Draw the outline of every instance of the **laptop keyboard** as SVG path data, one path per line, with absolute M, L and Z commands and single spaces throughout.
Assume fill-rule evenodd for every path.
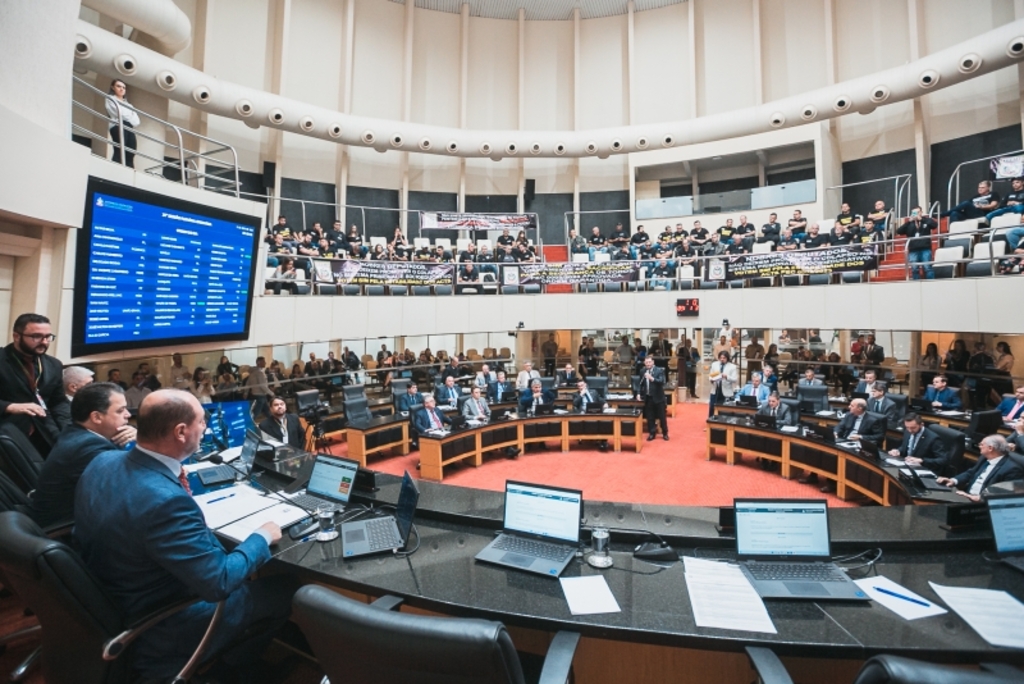
M 292 503 L 300 508 L 315 511 L 318 506 L 325 504 L 335 503 L 307 493 L 305 493 L 297 496 L 291 497 L 289 498 Z
M 391 518 L 380 518 L 367 521 L 365 527 L 368 543 L 371 549 L 375 550 L 389 548 L 393 548 L 401 543 L 400 540 L 395 539 L 391 522 Z
M 795 580 L 818 581 L 845 581 L 845 576 L 837 567 L 831 564 L 801 563 L 768 563 L 748 562 L 745 567 L 755 579 L 761 581 L 780 581 Z
M 531 540 L 509 535 L 502 535 L 495 543 L 493 548 L 498 550 L 514 552 L 554 561 L 561 561 L 573 553 L 573 549 L 570 547 Z
M 225 464 L 209 467 L 198 471 L 198 476 L 200 480 L 204 485 L 211 482 L 226 482 L 235 480 L 237 472 L 234 468 Z

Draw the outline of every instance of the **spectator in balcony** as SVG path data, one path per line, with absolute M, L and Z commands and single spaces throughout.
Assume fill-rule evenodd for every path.
M 808 224 L 807 219 L 803 217 L 801 210 L 794 210 L 793 217 L 788 220 L 788 226 L 797 240 L 803 243 L 805 234 L 808 230 Z
M 609 241 L 611 247 L 620 251 L 628 253 L 630 238 L 628 231 L 624 227 L 621 222 L 616 224 Z
M 679 266 L 690 266 L 694 268 L 694 275 L 699 274 L 700 271 L 699 266 L 698 255 L 696 251 L 692 246 L 688 238 L 684 235 L 680 241 L 675 246 L 673 255 L 676 261 Z
M 888 216 L 888 212 L 884 200 L 877 200 L 874 204 L 874 209 L 867 215 L 866 219 L 870 219 L 873 223 L 875 232 L 884 233 Z
M 589 249 L 586 238 L 578 234 L 575 228 L 571 228 L 569 231 L 569 243 L 570 255 L 579 254 L 589 254 Z
M 591 261 L 594 261 L 596 253 L 608 253 L 607 239 L 601 234 L 599 227 L 595 226 L 592 229 L 588 242 L 589 246 L 589 256 Z
M 488 273 L 497 274 L 497 269 L 495 265 L 495 257 L 486 243 L 480 247 L 476 259 L 476 261 L 479 266 L 481 273 Z
M 731 255 L 741 255 L 747 253 L 748 251 L 745 247 L 743 235 L 734 231 L 725 249 L 725 253 Z
M 979 182 L 976 196 L 953 207 L 942 213 L 940 217 L 949 217 L 950 223 L 973 218 L 981 218 L 999 208 L 1001 197 L 998 192 L 993 190 L 991 181 L 985 180 Z
M 109 132 L 114 145 L 112 160 L 116 163 L 122 163 L 122 152 L 124 165 L 130 168 L 134 168 L 134 160 L 137 141 L 134 129 L 140 125 L 140 119 L 136 110 L 131 106 L 126 98 L 126 85 L 121 79 L 116 79 L 111 82 L 108 96 L 105 101 L 106 112 L 111 122 Z M 120 113 L 120 124 L 123 124 L 124 134 L 124 141 L 121 140 L 121 128 L 119 124 L 119 111 Z
M 733 219 L 726 219 L 725 224 L 717 229 L 717 233 L 720 237 L 721 243 L 728 245 L 732 240 L 733 235 L 736 231 L 734 224 Z
M 433 250 L 430 248 L 429 243 L 423 243 L 421 247 L 415 249 L 413 257 L 414 260 L 420 262 L 428 262 L 433 260 Z
M 514 256 L 517 262 L 524 263 L 530 263 L 539 261 L 539 260 L 535 251 L 531 246 L 525 243 L 517 243 L 513 251 Z
M 688 238 L 688 233 L 681 222 L 676 224 L 675 228 L 672 235 L 672 239 L 673 243 L 677 244 L 681 243 L 684 238 Z
M 673 241 L 674 235 L 672 228 L 668 225 L 666 225 L 658 238 L 659 243 L 670 243 Z
M 844 224 L 836 222 L 828 238 L 828 244 L 833 247 L 837 247 L 848 246 L 854 241 L 854 237 Z
M 399 227 L 396 226 L 392 239 L 389 244 L 390 251 L 394 260 L 403 261 L 408 261 L 412 258 L 414 251 Z
M 479 292 L 480 272 L 475 266 L 474 261 L 467 261 L 462 264 L 458 274 L 458 285 L 457 292 L 462 293 L 469 289 L 475 292 Z
M 675 275 L 675 270 L 671 267 L 666 259 L 663 258 L 659 260 L 649 276 L 651 283 L 653 289 L 657 289 L 672 290 L 672 281 Z
M 707 245 L 710 241 L 710 233 L 706 228 L 702 227 L 701 222 L 698 220 L 694 222 L 694 226 L 690 233 L 690 240 L 695 250 L 699 253 L 704 253 Z
M 768 221 L 761 227 L 761 235 L 757 240 L 758 243 L 772 242 L 777 247 L 781 239 L 782 228 L 778 220 L 777 214 L 773 212 L 769 216 Z
M 830 235 L 820 234 L 820 226 L 816 223 L 811 223 L 808 227 L 805 235 L 802 241 L 805 249 L 814 249 L 824 247 L 830 245 Z
M 913 279 L 921 279 L 920 270 L 926 279 L 934 279 L 935 275 L 932 266 L 932 245 L 930 235 L 938 230 L 938 225 L 933 219 L 924 215 L 921 207 L 917 206 L 912 209 L 910 218 L 901 226 L 897 229 L 896 234 L 908 238 L 906 247 L 907 259 Z
M 837 216 L 835 222 L 835 226 L 842 226 L 850 232 L 860 228 L 861 224 L 860 218 L 852 213 L 851 206 L 845 202 L 841 204 L 841 211 Z
M 320 238 L 324 236 L 324 232 L 319 222 L 313 222 L 312 226 L 304 233 L 311 236 L 311 242 L 314 244 L 318 244 Z
M 793 236 L 791 228 L 786 228 L 781 230 L 781 234 L 775 246 L 776 251 L 792 251 L 800 249 L 801 245 Z
M 389 260 L 390 255 L 381 244 L 375 244 L 369 256 L 369 260 L 376 261 L 384 261 Z
M 880 240 L 884 239 L 884 235 L 877 230 L 873 220 L 869 218 L 865 218 L 861 229 L 855 236 L 855 242 L 865 243 L 869 243 L 874 240 Z
M 496 244 L 501 247 L 509 246 L 510 247 L 514 245 L 515 239 L 512 237 L 508 228 L 504 228 L 501 236 L 497 237 Z
M 477 261 L 478 252 L 475 244 L 471 241 L 469 241 L 465 248 L 459 254 L 458 260 L 460 263 L 464 263 L 468 261 Z
M 704 256 L 719 256 L 725 253 L 727 245 L 722 243 L 720 235 L 716 232 L 710 234 L 710 238 L 704 249 Z
M 333 259 L 334 258 L 338 258 L 344 253 L 339 253 L 337 247 L 336 243 L 332 243 L 326 236 L 320 239 L 317 246 L 318 252 L 321 257 Z
M 986 219 L 990 222 L 994 218 L 1007 213 L 1024 214 L 1024 178 L 1018 177 L 1011 180 L 1011 191 L 1003 200 L 998 208 L 988 213 Z M 1020 238 L 1011 244 L 1015 247 Z
M 636 231 L 631 237 L 629 242 L 630 258 L 633 259 L 637 259 L 641 248 L 647 243 L 649 242 L 649 237 L 647 234 L 643 225 L 638 225 Z
M 348 233 L 345 238 L 349 245 L 350 252 L 352 253 L 353 257 L 358 259 L 365 258 L 368 252 L 368 248 L 363 243 L 363 238 L 357 226 L 354 224 L 350 226 Z
M 743 236 L 743 244 L 746 252 L 751 252 L 756 238 L 756 228 L 753 224 L 749 223 L 745 215 L 739 216 L 739 224 L 735 227 L 735 232 Z
M 266 287 L 271 290 L 275 295 L 279 295 L 282 289 L 288 289 L 290 293 L 294 294 L 297 290 L 296 286 L 297 274 L 293 258 L 281 258 L 278 265 L 271 276 L 266 283 Z
M 517 261 L 515 254 L 514 254 L 512 245 L 504 245 L 496 258 L 499 263 L 516 263 Z
M 437 263 L 450 263 L 453 261 L 451 253 L 446 251 L 442 245 L 436 246 L 432 256 L 434 261 Z
M 275 244 L 274 238 L 278 237 L 282 238 L 280 242 L 294 249 L 297 243 L 295 233 L 288 224 L 285 215 L 280 215 L 277 220 L 277 223 L 268 230 L 267 242 L 270 244 Z

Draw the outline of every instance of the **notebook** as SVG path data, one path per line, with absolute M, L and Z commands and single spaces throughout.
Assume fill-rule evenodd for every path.
M 339 505 L 343 511 L 349 500 L 359 466 L 357 461 L 339 457 L 323 455 L 317 455 L 306 488 L 290 498 L 295 504 L 309 510 L 315 510 L 318 506 L 329 503 Z
M 847 600 L 865 601 L 870 599 L 831 559 L 827 502 L 823 500 L 777 499 L 734 499 L 737 555 L 742 570 L 762 598 L 773 598 Z
M 382 552 L 397 551 L 405 547 L 409 537 L 419 497 L 419 490 L 409 473 L 405 471 L 403 478 L 395 516 L 379 517 L 344 523 L 341 528 L 341 534 L 343 541 L 343 556 L 347 558 Z
M 579 545 L 583 503 L 581 491 L 506 480 L 503 525 L 503 532 L 475 556 L 477 560 L 557 578 L 573 557 Z
M 988 498 L 988 508 L 997 552 L 1001 561 L 1024 573 L 1024 495 L 1015 495 L 1003 497 Z

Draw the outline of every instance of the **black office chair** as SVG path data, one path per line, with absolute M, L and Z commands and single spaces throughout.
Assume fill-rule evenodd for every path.
M 878 655 L 866 661 L 855 678 L 853 684 L 1008 684 L 1012 682 L 1021 682 L 1022 672 L 1010 665 L 1001 663 L 980 663 L 981 671 L 976 671 L 930 663 L 892 655 Z M 781 661 L 770 649 L 759 647 L 747 647 L 746 651 L 760 682 L 764 684 L 794 684 Z
M 802 385 L 797 385 L 796 394 L 801 403 L 801 406 L 813 412 L 829 410 L 828 397 L 828 387 L 824 385 L 816 385 L 812 386 Z
M 555 388 L 555 377 L 541 377 L 540 379 L 542 390 L 546 392 L 549 391 L 553 391 Z
M 437 617 L 397 612 L 402 599 L 387 595 L 369 605 L 354 601 L 324 587 L 309 585 L 299 590 L 293 600 L 293 618 L 306 637 L 323 670 L 331 682 L 374 682 L 378 684 L 524 684 L 530 680 L 550 684 L 562 684 L 570 679 L 572 660 L 580 637 L 575 632 L 557 632 L 539 670 L 539 679 L 526 677 L 524 672 L 533 670 L 531 659 L 517 653 L 504 624 L 480 619 Z
M 402 379 L 392 379 L 390 385 L 392 396 L 392 401 L 395 405 L 397 407 L 398 398 L 407 392 L 408 387 L 413 381 L 407 377 Z
M 130 657 L 122 657 L 134 639 L 146 630 L 199 600 L 195 598 L 178 602 L 130 625 L 89 572 L 75 551 L 61 542 L 48 538 L 34 522 L 21 512 L 0 512 L 0 578 L 37 616 L 42 627 L 41 662 L 45 681 L 49 684 L 125 684 L 129 681 Z M 218 605 L 207 631 L 196 651 L 174 682 L 184 684 L 199 664 L 223 611 L 223 602 Z
M 372 420 L 373 416 L 369 408 L 368 402 L 365 396 L 357 399 L 344 399 L 343 404 L 346 421 L 351 425 L 363 425 Z
M 596 393 L 606 397 L 609 382 L 609 378 L 606 376 L 590 376 L 587 380 L 588 387 Z
M 942 441 L 949 458 L 945 471 L 935 475 L 942 477 L 952 477 L 961 472 L 964 467 L 965 437 L 964 432 L 936 424 L 928 424 L 925 429 L 936 434 Z
M 897 409 L 896 414 L 897 420 L 901 422 L 907 411 L 908 403 L 908 399 L 907 395 L 898 393 L 888 393 L 885 395 L 895 403 Z
M 366 399 L 365 385 L 345 385 L 342 389 L 344 402 L 357 399 Z
M 24 433 L 8 421 L 0 427 L 0 472 L 4 473 L 26 494 L 35 489 L 43 462 L 43 458 L 38 452 Z
M 786 405 L 789 410 L 789 414 L 788 425 L 795 426 L 799 424 L 800 418 L 800 399 L 788 398 L 780 397 L 780 403 Z

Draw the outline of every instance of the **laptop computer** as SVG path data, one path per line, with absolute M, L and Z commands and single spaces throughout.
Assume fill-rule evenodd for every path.
M 823 441 L 827 443 L 835 443 L 835 434 L 832 427 L 820 425 L 816 423 L 802 422 L 800 424 L 809 434 L 813 438 L 821 439 Z
M 740 395 L 736 397 L 736 402 L 738 406 L 758 407 L 758 401 L 756 396 L 750 395 Z
M 508 480 L 506 484 L 503 523 L 503 532 L 475 556 L 477 560 L 557 578 L 574 556 L 579 544 L 583 502 L 581 491 Z
M 955 491 L 954 487 L 938 484 L 934 477 L 922 477 L 918 470 L 910 466 L 900 467 L 899 476 L 903 482 L 912 485 L 908 488 L 922 493 L 930 491 L 950 493 Z
M 924 412 L 929 413 L 934 411 L 934 408 L 930 402 L 924 399 L 918 398 L 909 398 L 908 403 L 911 408 L 919 413 Z
M 590 414 L 598 414 L 603 413 L 604 407 L 602 402 L 592 402 L 587 404 L 585 413 Z
M 538 416 L 545 415 L 553 415 L 556 407 L 552 402 L 547 404 L 538 404 L 534 406 L 534 415 Z
M 993 497 L 988 499 L 988 509 L 998 556 L 1001 561 L 1024 573 L 1024 494 L 1015 496 Z
M 319 454 L 315 459 L 306 487 L 290 499 L 296 504 L 304 509 L 314 510 L 321 505 L 331 503 L 339 506 L 342 511 L 348 503 L 359 466 L 357 461 L 341 457 Z
M 827 504 L 826 500 L 772 499 L 735 499 L 737 557 L 743 572 L 762 598 L 814 599 L 866 601 L 870 599 L 831 559 Z
M 407 470 L 403 478 L 395 515 L 361 520 L 344 523 L 341 528 L 341 534 L 343 541 L 343 557 L 348 558 L 376 553 L 397 551 L 405 547 L 409 537 L 419 497 L 419 490 Z
M 869 394 L 865 392 L 851 392 L 851 399 L 859 399 L 868 400 Z
M 238 463 L 230 466 L 226 463 L 196 471 L 196 475 L 203 487 L 208 488 L 227 483 L 233 482 L 241 476 L 246 477 L 250 475 L 257 453 L 260 440 L 259 435 L 247 429 L 245 439 L 239 448 Z M 235 449 L 230 448 L 221 452 L 221 457 L 228 461 L 234 454 L 228 453 Z
M 756 427 L 770 429 L 776 429 L 777 425 L 777 418 L 776 416 L 761 414 L 755 414 L 753 418 L 753 422 Z

